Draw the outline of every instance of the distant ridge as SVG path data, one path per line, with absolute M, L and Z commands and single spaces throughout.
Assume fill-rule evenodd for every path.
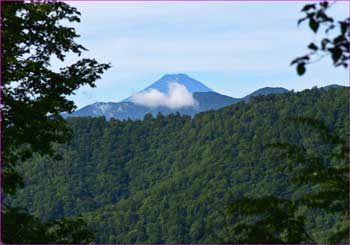
M 260 89 L 259 89 L 248 95 L 243 98 L 244 101 L 248 101 L 251 97 L 261 95 L 276 94 L 289 92 L 290 91 L 282 87 L 265 87 Z
M 159 113 L 166 115 L 173 113 L 179 112 L 180 114 L 193 116 L 200 112 L 204 112 L 210 110 L 215 110 L 242 101 L 248 102 L 251 97 L 255 96 L 273 94 L 286 93 L 290 91 L 282 87 L 267 87 L 261 88 L 249 94 L 242 98 L 235 98 L 217 93 L 200 82 L 192 78 L 185 74 L 180 73 L 178 74 L 167 74 L 141 91 L 147 91 L 151 89 L 157 90 L 163 93 L 168 93 L 168 83 L 175 82 L 181 84 L 186 87 L 187 90 L 193 94 L 194 99 L 199 103 L 194 106 L 190 106 L 176 109 L 171 109 L 165 106 L 151 107 L 133 103 L 130 98 L 127 99 L 120 102 L 107 102 L 109 103 L 99 102 L 88 105 L 70 114 L 64 113 L 60 114 L 65 118 L 70 117 L 99 117 L 104 116 L 108 120 L 112 118 L 123 120 L 128 119 L 143 119 L 146 114 L 149 113 L 156 115 Z M 320 89 L 325 89 L 343 87 L 342 85 L 331 84 Z
M 335 84 L 330 84 L 332 85 L 328 85 L 321 88 L 322 89 L 329 90 L 327 89 L 334 88 L 339 88 L 346 87 L 341 85 Z

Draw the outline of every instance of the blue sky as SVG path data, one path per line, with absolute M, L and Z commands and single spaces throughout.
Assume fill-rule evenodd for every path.
M 297 91 L 315 86 L 321 86 L 333 83 L 346 85 L 348 81 L 347 69 L 333 68 L 329 59 L 316 63 L 309 67 L 306 75 L 300 77 L 296 75 L 295 68 L 289 65 L 292 59 L 307 52 L 308 42 L 320 40 L 320 36 L 314 35 L 305 24 L 297 27 L 297 21 L 302 15 L 300 11 L 305 2 L 266 2 L 262 3 L 250 2 L 68 2 L 81 12 L 81 23 L 75 25 L 77 32 L 82 36 L 77 40 L 90 50 L 82 56 L 95 58 L 100 62 L 111 62 L 112 66 L 96 84 L 98 88 L 81 87 L 72 98 L 79 107 L 96 102 L 119 101 L 144 88 L 168 73 L 185 73 L 200 81 L 217 92 L 234 97 L 241 97 L 259 88 L 267 86 L 280 86 Z M 338 18 L 346 17 L 348 7 L 346 2 L 337 2 L 330 13 Z M 69 56 L 65 64 L 73 62 L 78 58 L 74 56 Z M 56 67 L 63 65 L 53 61 Z

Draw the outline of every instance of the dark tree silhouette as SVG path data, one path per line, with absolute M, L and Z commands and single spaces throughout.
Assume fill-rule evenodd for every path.
M 65 60 L 66 54 L 70 52 L 79 55 L 86 49 L 74 40 L 79 37 L 74 28 L 62 25 L 61 23 L 80 22 L 80 14 L 76 9 L 63 2 L 50 2 L 30 3 L 22 1 L 10 2 L 1 2 L 2 17 L 1 21 L 2 43 L 1 49 L 2 65 L 1 93 L 2 99 L 1 103 L 2 169 L 2 193 L 13 195 L 18 187 L 24 184 L 21 176 L 16 170 L 16 163 L 29 159 L 33 154 L 56 156 L 52 146 L 56 143 L 65 143 L 71 135 L 70 131 L 60 113 L 65 112 L 72 112 L 75 108 L 73 101 L 68 100 L 66 96 L 73 94 L 76 89 L 83 85 L 95 86 L 95 82 L 105 70 L 109 68 L 110 64 L 99 64 L 95 59 L 82 59 L 71 65 L 56 71 L 51 68 L 51 61 L 54 56 L 61 61 Z M 40 242 L 69 243 L 78 242 L 77 236 L 68 238 L 67 234 L 71 232 L 77 234 L 75 229 L 79 229 L 78 222 L 74 225 L 70 222 L 63 220 L 52 223 L 41 224 L 37 219 L 24 212 L 3 207 L 2 213 L 3 221 L 2 242 L 31 243 Z M 56 236 L 46 236 L 48 229 L 52 230 L 54 225 L 56 230 Z M 12 221 L 20 222 L 16 225 L 10 226 Z M 60 233 L 66 240 L 59 238 Z
M 291 62 L 292 65 L 296 65 L 296 70 L 299 75 L 303 75 L 306 71 L 306 65 L 308 65 L 330 56 L 335 67 L 341 67 L 348 68 L 349 52 L 350 45 L 349 41 L 350 33 L 350 17 L 343 20 L 337 20 L 327 14 L 329 10 L 337 1 L 330 3 L 327 1 L 318 3 L 308 4 L 303 7 L 301 11 L 306 15 L 298 21 L 298 25 L 304 22 L 308 22 L 309 28 L 315 33 L 323 31 L 325 32 L 325 36 L 321 39 L 319 43 L 311 43 L 307 46 L 310 52 L 302 56 L 298 57 Z

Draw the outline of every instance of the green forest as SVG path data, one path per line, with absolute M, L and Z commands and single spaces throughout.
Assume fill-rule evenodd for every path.
M 236 217 L 228 208 L 235 200 L 271 196 L 292 201 L 315 191 L 316 186 L 310 184 L 300 185 L 291 184 L 297 172 L 289 169 L 290 161 L 280 156 L 279 150 L 272 145 L 282 143 L 294 144 L 301 147 L 309 154 L 314 154 L 331 166 L 340 163 L 330 157 L 331 152 L 341 150 L 321 140 L 319 131 L 303 124 L 297 123 L 292 119 L 297 117 L 312 118 L 321 122 L 338 135 L 344 137 L 348 134 L 348 88 L 336 88 L 322 89 L 315 88 L 304 91 L 253 97 L 249 102 L 241 102 L 218 110 L 201 113 L 193 117 L 172 114 L 166 117 L 160 114 L 156 118 L 149 114 L 142 120 L 106 120 L 102 118 L 71 118 L 66 120 L 74 135 L 68 144 L 55 144 L 54 149 L 63 159 L 54 161 L 50 156 L 36 154 L 33 158 L 17 165 L 16 169 L 23 178 L 25 185 L 14 196 L 6 195 L 3 203 L 10 207 L 26 207 L 28 211 L 45 222 L 61 218 L 80 217 L 87 225 L 94 235 L 96 243 L 234 243 L 239 241 L 232 228 L 249 217 Z M 305 219 L 305 228 L 312 240 L 318 243 L 330 243 L 330 238 L 346 227 L 347 209 L 327 210 L 300 204 L 294 211 Z M 338 242 L 347 243 L 345 235 Z M 273 199 L 268 198 L 264 201 L 273 203 Z M 349 197 L 343 196 L 344 201 Z
M 1 140 L 1 243 L 12 244 L 172 243 L 307 244 L 331 243 L 349 244 L 349 87 L 336 86 L 318 87 L 298 92 L 257 96 L 220 109 L 199 113 L 192 117 L 176 114 L 154 116 L 148 113 L 143 120 L 121 120 L 91 117 L 63 118 L 63 113 L 73 113 L 78 107 L 72 97 L 82 87 L 97 87 L 96 83 L 113 65 L 88 56 L 97 57 L 79 42 L 85 43 L 86 33 L 78 34 L 75 29 L 81 21 L 81 14 L 77 8 L 60 1 L 1 1 Z M 322 1 L 305 4 L 301 10 L 302 17 L 294 23 L 310 29 L 314 35 L 312 40 L 305 40 L 307 51 L 289 63 L 301 77 L 315 64 L 326 58 L 334 68 L 348 68 L 350 18 L 341 19 L 329 12 L 335 2 Z M 292 46 L 275 52 L 283 54 Z M 71 60 L 71 55 L 76 55 L 77 59 Z

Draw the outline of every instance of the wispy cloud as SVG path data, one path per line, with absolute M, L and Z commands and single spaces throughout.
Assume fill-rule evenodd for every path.
M 151 89 L 139 93 L 133 94 L 131 100 L 136 104 L 148 107 L 161 107 L 159 106 L 167 107 L 173 109 L 177 109 L 185 107 L 196 106 L 198 103 L 184 85 L 174 82 L 168 84 L 169 89 L 167 93 L 163 93 L 156 89 Z

